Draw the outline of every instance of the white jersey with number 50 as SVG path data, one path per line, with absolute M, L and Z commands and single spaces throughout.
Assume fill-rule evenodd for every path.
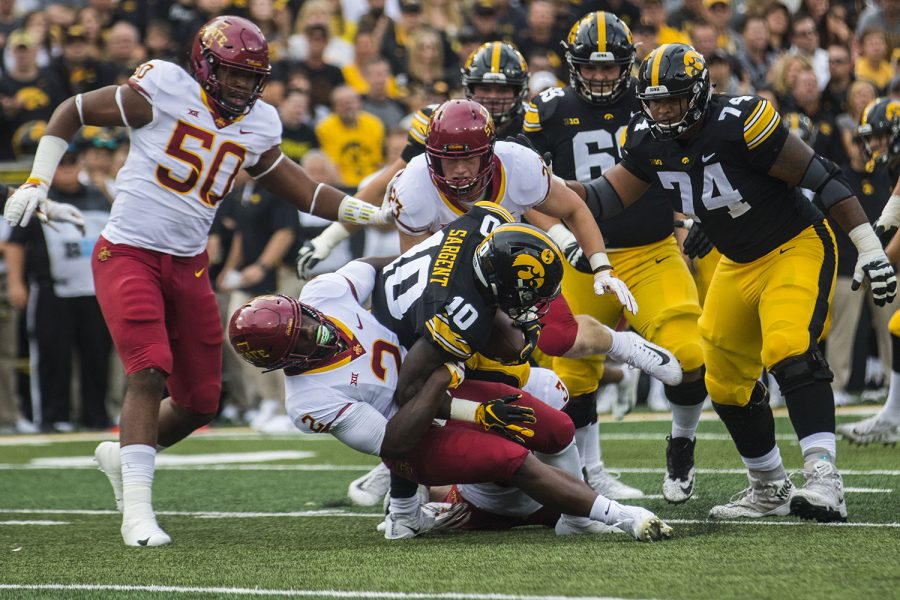
M 116 180 L 117 194 L 108 223 L 102 234 L 109 242 L 126 244 L 179 256 L 194 256 L 205 250 L 208 233 L 219 202 L 230 190 L 239 169 L 255 165 L 262 153 L 281 143 L 282 126 L 276 110 L 261 100 L 257 101 L 249 113 L 236 121 L 229 122 L 215 116 L 201 87 L 187 72 L 175 64 L 159 60 L 153 60 L 139 66 L 129 80 L 129 85 L 153 106 L 153 120 L 143 127 L 130 129 L 131 147 L 127 159 Z
M 392 206 L 398 229 L 407 234 L 416 236 L 439 231 L 446 225 L 471 209 L 473 203 L 463 204 L 444 196 L 436 187 L 430 177 L 426 156 L 422 154 L 412 159 L 407 167 L 394 177 L 387 190 L 387 197 Z M 484 199 L 500 205 L 517 218 L 528 210 L 541 204 L 547 197 L 550 187 L 550 173 L 537 153 L 517 143 L 497 141 L 494 148 L 494 173 Z

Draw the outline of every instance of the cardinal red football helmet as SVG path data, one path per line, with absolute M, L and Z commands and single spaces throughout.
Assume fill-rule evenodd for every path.
M 261 30 L 249 20 L 234 16 L 218 16 L 201 27 L 194 40 L 190 63 L 192 74 L 223 117 L 232 120 L 248 112 L 258 98 L 270 73 L 268 44 Z M 255 85 L 249 93 L 227 85 L 221 81 L 222 68 L 248 72 L 255 76 Z
M 467 202 L 477 200 L 490 183 L 493 173 L 492 161 L 494 153 L 495 129 L 491 114 L 480 104 L 470 99 L 458 99 L 448 101 L 439 106 L 432 114 L 426 136 L 426 156 L 431 179 L 444 195 L 455 200 Z M 476 175 L 463 179 L 449 178 L 445 176 L 441 158 L 457 159 L 472 157 L 480 157 L 480 165 Z
M 323 360 L 331 357 L 341 349 L 341 338 L 335 326 L 318 310 L 286 295 L 266 295 L 255 298 L 240 308 L 232 316 L 229 325 L 229 337 L 232 346 L 239 355 L 250 364 L 268 371 L 282 369 L 308 370 Z M 318 324 L 315 328 L 308 327 L 307 322 L 310 318 Z M 302 352 L 298 346 L 312 347 L 312 352 Z M 301 334 L 302 330 L 314 332 L 307 334 L 306 339 Z

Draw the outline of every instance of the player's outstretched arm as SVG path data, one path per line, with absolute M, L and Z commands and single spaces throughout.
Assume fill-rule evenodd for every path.
M 619 163 L 599 177 L 585 184 L 577 181 L 569 180 L 565 181 L 566 186 L 573 190 L 587 205 L 591 213 L 596 220 L 605 220 L 617 215 L 640 198 L 649 188 L 651 184 L 634 175 Z
M 248 173 L 269 191 L 292 203 L 301 211 L 334 221 L 359 225 L 385 225 L 393 222 L 393 216 L 390 210 L 360 200 L 326 184 L 313 181 L 302 167 L 285 157 L 278 146 L 273 146 L 263 154 L 255 165 L 247 169 Z
M 442 407 L 449 404 L 450 399 L 446 391 L 451 382 L 451 372 L 441 365 L 424 378 L 421 387 L 411 400 L 403 405 L 387 424 L 384 438 L 379 455 L 385 458 L 401 457 L 409 452 L 415 447 L 431 426 L 432 422 Z

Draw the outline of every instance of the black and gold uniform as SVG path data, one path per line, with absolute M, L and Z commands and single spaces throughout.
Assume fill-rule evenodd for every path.
M 539 153 L 551 153 L 554 175 L 586 183 L 618 164 L 627 126 L 640 109 L 630 71 L 633 43 L 630 31 L 612 14 L 594 11 L 575 23 L 569 35 L 568 48 L 572 85 L 566 88 L 548 88 L 527 105 L 523 130 Z M 614 298 L 594 296 L 591 275 L 568 267 L 563 284 L 563 293 L 575 314 L 589 314 L 614 329 L 623 316 L 641 336 L 674 352 L 686 373 L 702 367 L 702 352 L 696 324 L 700 309 L 696 288 L 673 235 L 673 210 L 663 190 L 652 187 L 640 200 L 613 218 L 598 222 L 608 249 L 608 255 L 617 276 L 627 284 L 640 307 L 637 315 L 628 314 Z M 603 357 L 580 360 L 553 358 L 553 368 L 567 385 L 573 397 L 593 392 L 603 371 Z M 628 68 L 620 79 L 600 90 L 592 89 L 577 69 L 580 65 L 604 63 L 590 60 L 598 52 L 611 54 L 616 63 Z M 670 399 L 678 403 L 692 404 L 703 402 L 705 390 L 700 389 L 682 401 L 677 391 L 668 390 Z
M 746 406 L 763 366 L 770 369 L 786 359 L 817 350 L 816 341 L 822 336 L 835 276 L 835 242 L 822 214 L 798 190 L 768 174 L 789 133 L 771 103 L 756 96 L 713 95 L 693 136 L 658 140 L 645 116 L 636 116 L 628 127 L 622 165 L 636 177 L 667 189 L 673 208 L 703 222 L 703 230 L 723 255 L 708 291 L 699 325 L 705 343 L 706 383 L 715 404 Z

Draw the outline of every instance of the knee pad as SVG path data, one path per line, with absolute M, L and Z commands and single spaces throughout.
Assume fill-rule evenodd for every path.
M 707 395 L 707 391 L 705 381 L 705 376 L 701 376 L 698 380 L 691 382 L 684 382 L 677 386 L 664 386 L 666 398 L 673 404 L 683 406 L 695 406 L 704 402 Z
M 594 392 L 577 396 L 571 398 L 566 406 L 563 410 L 571 419 L 576 429 L 579 429 L 597 421 L 596 405 Z
M 789 357 L 773 365 L 769 370 L 777 381 L 783 394 L 787 394 L 793 391 L 821 382 L 832 382 L 833 374 L 822 352 L 816 347 L 800 355 Z
M 774 419 L 768 401 L 768 391 L 762 383 L 756 382 L 748 403 L 744 406 L 713 404 L 715 410 L 728 430 L 741 456 L 747 458 L 754 458 L 763 456 L 775 446 L 775 438 Z

